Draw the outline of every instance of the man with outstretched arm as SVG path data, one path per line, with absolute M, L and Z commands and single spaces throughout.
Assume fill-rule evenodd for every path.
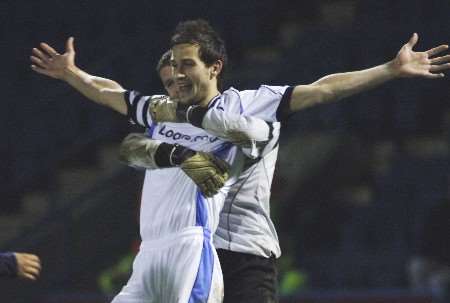
M 256 144 L 256 159 L 252 160 L 247 159 L 237 183 L 233 185 L 227 197 L 222 211 L 218 229 L 214 238 L 224 273 L 225 302 L 277 302 L 276 289 L 276 272 L 275 259 L 281 255 L 276 232 L 270 217 L 270 189 L 278 148 L 279 122 L 287 119 L 289 115 L 309 107 L 338 100 L 376 87 L 384 83 L 398 78 L 419 77 L 435 79 L 444 77 L 443 71 L 450 69 L 450 55 L 437 56 L 448 49 L 448 45 L 442 45 L 423 52 L 414 52 L 413 48 L 418 40 L 418 34 L 413 34 L 411 38 L 400 50 L 394 59 L 382 65 L 365 70 L 329 75 L 309 85 L 286 86 L 282 87 L 262 86 L 256 90 L 238 91 L 232 88 L 223 92 L 221 97 L 211 108 L 196 104 L 187 107 L 183 104 L 177 105 L 172 102 L 161 102 L 153 110 L 152 114 L 157 121 L 188 122 L 203 128 L 209 132 L 246 148 L 251 147 L 254 141 L 265 144 Z M 174 70 L 174 79 L 181 89 L 181 94 L 176 95 L 180 99 L 198 89 L 192 83 L 197 75 L 190 70 L 198 61 L 208 62 L 197 42 L 215 30 L 200 20 L 181 23 L 172 37 L 172 63 Z M 262 123 L 258 133 L 252 133 L 248 126 L 261 121 L 251 122 L 255 118 L 260 118 L 267 122 L 267 130 Z M 223 108 L 234 104 L 234 111 L 224 111 Z M 223 45 L 215 45 L 216 50 L 222 49 Z M 224 66 L 226 60 L 221 60 Z
M 127 116 L 136 123 L 147 128 L 146 134 L 133 134 L 127 137 L 121 146 L 120 157 L 130 165 L 146 168 L 140 215 L 140 226 L 142 242 L 140 251 L 135 260 L 132 275 L 128 283 L 114 299 L 113 303 L 133 302 L 221 302 L 223 294 L 223 279 L 211 236 L 217 228 L 219 217 L 227 192 L 241 169 L 243 156 L 235 146 L 189 124 L 155 122 L 149 111 L 166 98 L 162 96 L 145 96 L 136 91 L 125 90 L 117 83 L 111 80 L 90 75 L 76 66 L 73 38 L 69 38 L 66 44 L 66 52 L 61 55 L 47 44 L 41 43 L 39 48 L 33 49 L 32 61 L 34 70 L 47 76 L 65 81 L 92 101 L 109 107 Z M 207 94 L 202 90 L 185 100 L 186 104 L 208 103 L 216 97 L 217 85 L 217 78 L 205 75 L 211 75 L 216 66 L 199 65 L 196 72 L 202 76 L 197 83 L 200 87 L 210 87 Z

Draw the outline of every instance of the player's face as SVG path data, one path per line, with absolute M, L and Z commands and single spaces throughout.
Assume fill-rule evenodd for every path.
M 175 82 L 175 79 L 172 71 L 172 67 L 170 66 L 163 66 L 159 72 L 160 78 L 166 91 L 170 98 L 174 99 L 178 98 L 178 88 Z
M 194 44 L 177 44 L 172 49 L 172 55 L 171 62 L 176 84 L 178 88 L 178 96 L 181 103 L 188 104 L 196 104 L 205 105 L 218 93 L 217 88 L 216 67 L 214 64 L 209 67 L 199 58 L 199 46 Z

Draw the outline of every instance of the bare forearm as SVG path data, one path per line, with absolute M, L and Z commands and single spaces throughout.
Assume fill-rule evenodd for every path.
M 357 71 L 333 74 L 326 76 L 309 85 L 300 85 L 295 87 L 293 93 L 290 104 L 290 111 L 294 112 L 320 104 L 333 102 L 369 90 L 397 77 L 392 60 L 390 62 L 368 69 Z
M 329 92 L 322 101 L 327 102 L 335 101 L 369 90 L 395 78 L 395 74 L 391 66 L 391 62 L 365 70 L 343 73 L 333 74 L 320 79 L 312 84 L 315 85 L 321 85 Z
M 123 92 L 125 91 L 119 84 L 114 81 L 104 78 L 93 76 L 74 66 L 75 67 L 67 68 L 62 79 L 90 100 L 99 104 L 109 107 L 122 114 L 126 114 L 127 110 L 123 97 Z
M 118 83 L 110 79 L 100 77 L 96 76 L 91 76 L 94 83 L 94 84 L 100 88 L 110 89 L 119 90 L 124 90 L 122 86 Z

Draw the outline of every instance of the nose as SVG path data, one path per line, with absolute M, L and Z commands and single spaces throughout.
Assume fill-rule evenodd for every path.
M 183 70 L 178 66 L 172 66 L 172 73 L 175 78 L 176 79 L 180 77 L 184 77 L 185 76 Z
M 174 74 L 175 80 L 178 84 L 179 81 L 183 81 L 186 77 L 187 76 L 183 73 L 181 72 L 177 72 Z

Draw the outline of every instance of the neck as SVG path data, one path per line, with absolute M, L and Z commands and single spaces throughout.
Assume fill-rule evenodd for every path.
M 217 90 L 219 89 L 214 89 L 210 91 L 201 102 L 197 103 L 202 107 L 207 107 L 209 104 L 213 99 L 216 96 L 221 93 Z

